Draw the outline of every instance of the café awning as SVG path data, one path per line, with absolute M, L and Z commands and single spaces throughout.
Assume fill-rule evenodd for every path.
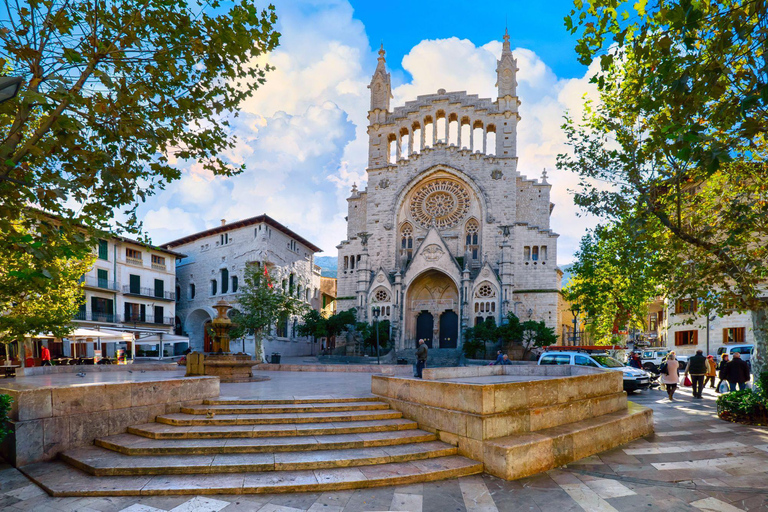
M 190 342 L 188 337 L 162 333 L 156 333 L 145 337 L 141 337 L 133 341 L 137 345 L 156 345 L 161 343 L 165 344 L 186 343 Z

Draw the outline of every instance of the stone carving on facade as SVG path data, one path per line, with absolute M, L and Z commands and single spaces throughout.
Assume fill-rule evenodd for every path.
M 456 181 L 445 179 L 440 179 L 427 182 L 419 186 L 413 194 L 410 201 L 410 212 L 413 218 L 423 227 L 429 227 L 433 225 L 439 229 L 451 228 L 462 221 L 469 211 L 471 198 L 470 194 L 465 186 Z
M 497 180 L 501 179 L 503 176 L 503 174 L 501 170 L 497 169 L 493 171 L 492 171 L 491 175 L 492 179 Z
M 443 249 L 439 246 L 435 244 L 432 244 L 426 247 L 422 253 L 425 260 L 430 262 L 434 262 L 438 260 L 444 253 Z
M 380 181 L 379 186 L 381 189 L 385 189 L 389 188 L 390 184 L 390 180 L 385 178 Z

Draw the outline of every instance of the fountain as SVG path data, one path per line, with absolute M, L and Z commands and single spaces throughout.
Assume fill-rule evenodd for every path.
M 193 352 L 187 355 L 187 368 L 186 375 L 199 375 L 218 376 L 221 382 L 231 383 L 236 382 L 248 382 L 253 379 L 252 368 L 255 362 L 246 354 L 231 354 L 229 332 L 232 326 L 232 322 L 227 315 L 227 311 L 233 307 L 222 298 L 214 306 L 218 315 L 212 320 L 213 340 L 213 353 L 201 353 Z

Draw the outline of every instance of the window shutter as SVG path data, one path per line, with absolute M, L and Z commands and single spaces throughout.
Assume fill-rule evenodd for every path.
M 721 331 L 723 331 L 723 344 L 728 343 L 728 330 L 729 329 L 725 328 Z
M 142 322 L 146 322 L 146 307 L 143 303 L 141 306 L 140 304 L 140 321 Z
M 130 293 L 136 294 L 140 294 L 140 288 L 141 284 L 140 277 L 139 275 L 131 275 L 129 276 L 130 282 Z
M 164 297 L 164 281 L 159 279 L 155 279 L 154 281 L 155 287 L 154 294 L 155 292 L 155 297 L 162 298 Z
M 694 330 L 693 333 L 693 335 L 692 344 L 697 345 L 698 343 L 698 330 Z

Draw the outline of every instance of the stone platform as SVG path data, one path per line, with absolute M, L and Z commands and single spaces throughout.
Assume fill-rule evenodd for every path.
M 64 451 L 60 462 L 31 464 L 20 469 L 53 496 L 101 496 L 211 494 L 253 494 L 333 490 L 419 483 L 482 472 L 482 464 L 457 455 L 457 448 L 437 440 L 436 434 L 421 430 L 414 421 L 405 419 L 384 402 L 370 398 L 331 398 L 279 399 L 243 399 L 237 398 L 206 400 L 203 404 L 182 408 L 179 413 L 159 415 L 156 422 L 136 425 L 128 429 L 128 433 L 98 438 L 93 446 Z
M 484 463 L 486 472 L 505 479 L 516 479 L 551 469 L 625 443 L 653 432 L 652 414 L 650 409 L 628 403 L 622 384 L 622 373 L 572 366 L 511 365 L 424 369 L 424 379 L 372 375 L 372 392 L 409 418 L 418 422 L 420 428 L 435 433 L 439 439 L 458 447 L 460 454 Z

